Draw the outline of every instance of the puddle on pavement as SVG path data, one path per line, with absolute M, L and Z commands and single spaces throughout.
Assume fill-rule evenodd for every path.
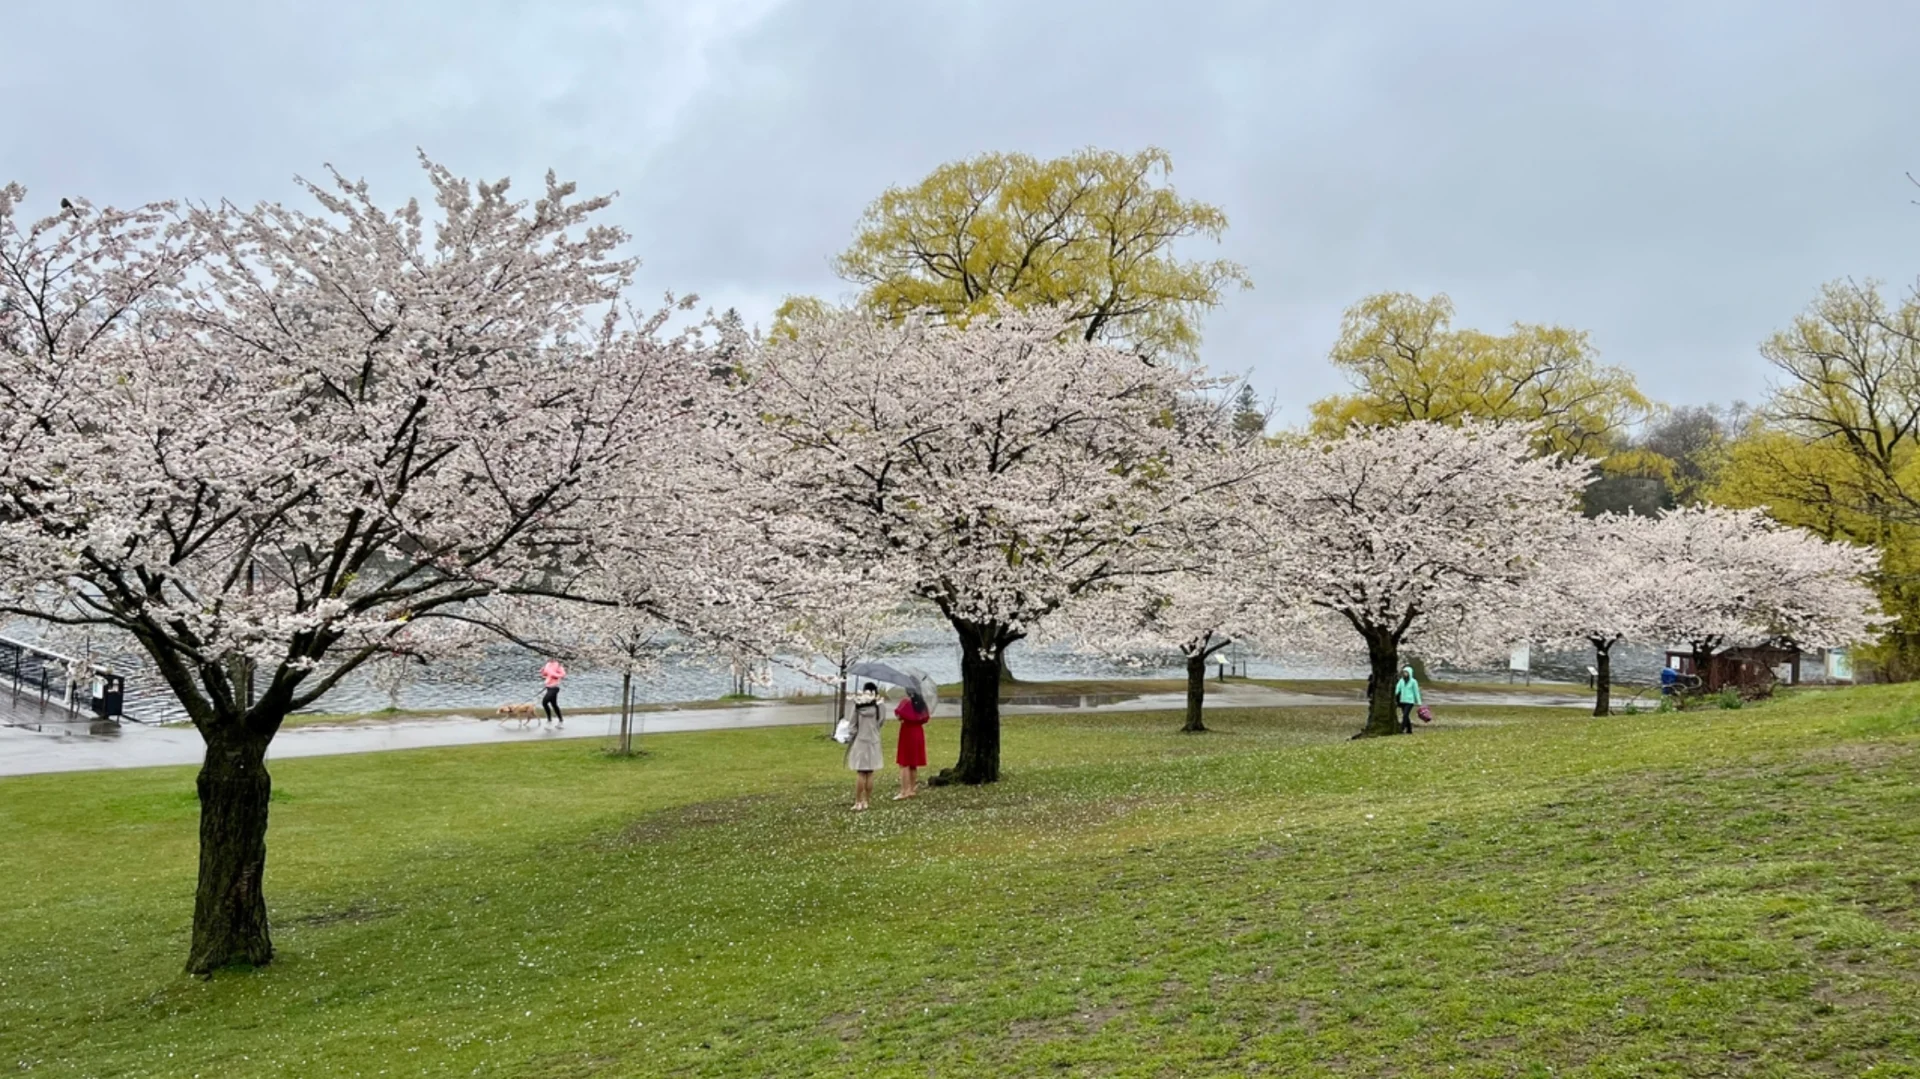
M 1005 705 L 1038 705 L 1081 708 L 1104 706 L 1139 699 L 1140 693 L 1103 693 L 1071 696 L 1040 694 L 1016 694 L 1002 697 L 1000 704 Z

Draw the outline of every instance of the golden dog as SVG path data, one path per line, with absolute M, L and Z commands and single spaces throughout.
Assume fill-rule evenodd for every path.
M 528 725 L 535 719 L 537 712 L 534 705 L 522 703 L 502 704 L 496 710 L 495 717 L 503 719 L 517 719 L 522 727 Z

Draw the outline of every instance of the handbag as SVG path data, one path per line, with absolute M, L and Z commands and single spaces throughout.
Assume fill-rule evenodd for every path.
M 1432 721 L 1432 713 L 1426 705 L 1422 705 L 1417 708 L 1417 713 L 1421 721 L 1424 723 Z
M 837 722 L 833 735 L 834 740 L 843 745 L 849 745 L 854 740 L 856 731 L 856 717 L 862 708 L 871 708 L 876 718 L 875 726 L 876 730 L 884 723 L 884 712 L 880 708 L 877 700 L 867 699 L 864 693 L 854 699 L 853 714 L 844 716 Z

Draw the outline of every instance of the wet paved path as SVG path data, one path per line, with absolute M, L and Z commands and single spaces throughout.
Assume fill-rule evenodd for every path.
M 15 727 L 33 727 L 45 725 L 69 725 L 77 718 L 58 701 L 50 700 L 43 703 L 36 692 L 15 693 L 4 681 L 0 681 L 0 726 Z
M 39 728 L 0 726 L 0 776 L 198 763 L 202 756 L 202 741 L 192 727 L 157 727 L 128 723 L 61 722 L 62 712 L 51 706 L 42 714 L 29 704 L 19 717 L 39 723 Z M 296 727 L 280 732 L 267 754 L 273 759 L 433 747 L 611 737 L 618 719 L 605 715 L 579 715 L 561 727 L 458 716 L 442 718 Z M 636 718 L 636 736 L 671 732 L 817 724 L 826 732 L 832 716 L 824 701 L 803 703 L 771 702 L 753 705 L 675 709 L 640 713 Z M 1116 701 L 1084 698 L 1072 703 L 1028 704 L 1011 701 L 1003 706 L 1010 715 L 1184 709 L 1185 693 L 1151 693 Z M 1357 704 L 1358 698 L 1309 695 L 1244 684 L 1209 685 L 1209 708 Z M 1457 704 L 1497 704 L 1589 707 L 1592 701 L 1577 686 L 1534 694 L 1428 694 L 1435 707 Z M 939 703 L 937 717 L 958 717 L 958 701 Z M 14 722 L 14 713 L 0 713 L 0 722 Z

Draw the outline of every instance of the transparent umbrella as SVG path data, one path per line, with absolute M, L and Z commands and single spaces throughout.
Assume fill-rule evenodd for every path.
M 932 714 L 937 698 L 937 684 L 933 678 L 919 668 L 906 665 L 897 665 L 874 661 L 864 661 L 849 665 L 848 672 L 855 677 L 882 682 L 906 689 L 919 696 L 928 713 Z

